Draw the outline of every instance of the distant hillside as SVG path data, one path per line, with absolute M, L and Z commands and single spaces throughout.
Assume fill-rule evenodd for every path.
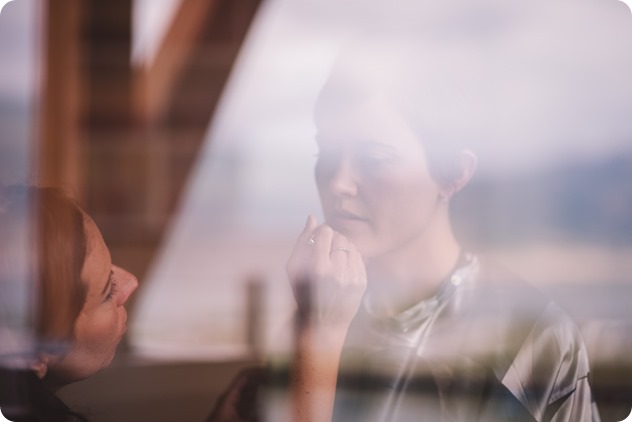
M 545 240 L 583 241 L 611 246 L 632 245 L 632 150 L 609 157 L 605 160 L 579 163 L 569 163 L 550 170 L 498 180 L 494 179 L 475 178 L 467 189 L 455 198 L 453 213 L 458 235 L 468 244 L 485 247 Z

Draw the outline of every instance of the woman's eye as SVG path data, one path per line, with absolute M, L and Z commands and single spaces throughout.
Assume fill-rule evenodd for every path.
M 358 158 L 359 162 L 362 166 L 366 166 L 373 167 L 383 165 L 387 165 L 394 161 L 394 157 L 390 154 L 379 152 L 367 152 L 365 153 L 359 154 Z
M 118 281 L 115 276 L 112 272 L 111 279 L 110 290 L 106 296 L 105 301 L 109 301 L 115 296 L 118 291 Z

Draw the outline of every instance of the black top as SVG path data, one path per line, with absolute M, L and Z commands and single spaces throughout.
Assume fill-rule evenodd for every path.
M 37 422 L 72 422 L 87 421 L 84 417 L 71 411 L 60 399 L 46 388 L 41 381 L 32 371 L 0 368 L 0 407 L 4 416 L 12 421 Z

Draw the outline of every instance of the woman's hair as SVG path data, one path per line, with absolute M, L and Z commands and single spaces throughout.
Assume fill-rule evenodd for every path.
M 0 282 L 10 284 L 26 282 L 33 291 L 30 302 L 30 328 L 37 339 L 44 344 L 62 342 L 72 339 L 75 321 L 85 301 L 86 289 L 81 280 L 81 272 L 86 253 L 86 240 L 84 230 L 84 214 L 76 202 L 72 200 L 59 189 L 24 186 L 0 187 L 0 254 Z
M 414 31 L 395 31 L 391 32 L 366 33 L 346 46 L 339 55 L 318 98 L 315 111 L 316 122 L 330 115 L 338 115 L 360 104 L 377 99 L 393 108 L 410 127 L 424 146 L 431 175 L 442 186 L 450 185 L 460 174 L 459 154 L 461 150 L 472 147 L 474 132 L 465 130 L 464 122 L 471 113 L 469 100 L 473 77 L 464 65 L 460 51 L 452 55 L 443 51 L 439 54 L 434 40 L 430 40 Z
M 25 337 L 32 339 L 28 344 L 17 347 L 18 354 L 22 354 L 25 362 L 42 352 L 54 353 L 59 352 L 72 340 L 75 322 L 85 302 L 86 290 L 81 280 L 81 272 L 86 253 L 86 240 L 84 230 L 84 214 L 78 204 L 58 189 L 23 186 L 0 186 L 0 312 L 5 336 L 13 330 L 9 339 Z M 0 405 L 4 414 L 16 421 L 84 421 L 83 417 L 73 412 L 58 398 L 46 388 L 26 364 L 4 363 L 0 366 Z M 0 343 L 0 354 L 9 354 L 8 362 L 15 362 L 16 347 Z M 17 290 L 28 294 L 15 294 Z
M 450 2 L 406 2 L 402 9 L 389 3 L 383 15 L 373 20 L 360 16 L 345 29 L 352 32 L 349 42 L 344 43 L 317 103 L 316 120 L 327 113 L 338 114 L 359 101 L 375 98 L 390 102 L 415 132 L 426 150 L 429 168 L 436 181 L 443 185 L 458 175 L 459 151 L 469 148 L 477 155 L 486 174 L 494 172 L 510 173 L 527 164 L 541 166 L 555 164 L 557 159 L 591 158 L 605 150 L 603 145 L 616 146 L 629 137 L 631 125 L 628 116 L 632 85 L 629 78 L 632 61 L 630 11 L 620 2 L 612 0 L 549 1 L 473 0 Z

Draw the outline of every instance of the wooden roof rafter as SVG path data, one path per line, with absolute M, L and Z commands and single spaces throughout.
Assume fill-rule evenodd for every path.
M 140 66 L 134 70 L 134 98 L 136 115 L 140 122 L 148 123 L 153 122 L 161 118 L 169 107 L 169 103 L 180 76 L 190 60 L 190 56 L 195 50 L 195 46 L 204 30 L 204 26 L 210 21 L 217 8 L 218 0 L 181 0 L 174 18 L 161 43 L 153 61 L 145 66 Z

